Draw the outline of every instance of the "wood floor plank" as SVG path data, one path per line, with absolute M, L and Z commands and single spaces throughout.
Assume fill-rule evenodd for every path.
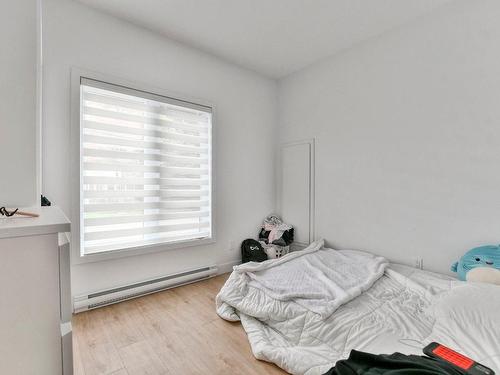
M 129 374 L 126 369 L 122 369 L 120 370 L 119 370 L 115 372 L 114 372 L 111 374 L 109 375 L 129 375 Z
M 237 374 L 254 375 L 269 374 L 273 375 L 286 374 L 283 370 L 272 364 L 257 360 L 253 357 L 247 337 L 240 323 L 227 322 L 218 317 L 215 311 L 215 297 L 229 275 L 225 274 L 217 277 L 99 309 L 75 315 L 73 319 L 75 375 L 165 375 L 176 374 L 199 375 L 213 374 L 222 375 Z
M 100 310 L 94 310 L 87 313 L 76 315 L 73 320 L 74 329 L 73 330 L 73 338 L 77 343 L 76 347 L 78 350 L 77 356 L 81 359 L 85 375 L 97 375 L 110 374 L 124 368 L 119 356 L 118 351 L 106 332 L 103 317 L 106 311 Z
M 137 343 L 143 340 L 144 337 L 139 327 L 140 327 L 141 317 L 132 301 L 127 301 L 112 307 L 106 307 L 107 313 L 104 315 L 103 320 L 104 328 L 115 345 L 118 349 L 131 344 Z
M 73 337 L 73 361 L 74 365 L 73 371 L 74 369 L 74 375 L 85 375 L 85 373 L 81 356 L 81 351 L 79 345 L 79 341 L 77 337 Z
M 129 375 L 163 375 L 170 374 L 159 357 L 152 349 L 147 341 L 140 341 L 126 346 L 119 349 L 120 356 Z

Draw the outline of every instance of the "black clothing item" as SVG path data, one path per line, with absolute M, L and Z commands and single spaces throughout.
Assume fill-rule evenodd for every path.
M 41 195 L 41 206 L 51 206 L 51 203 L 45 196 Z
M 424 356 L 411 355 L 407 355 L 400 353 L 378 355 L 352 350 L 348 359 L 338 361 L 335 366 L 323 375 L 379 375 L 383 374 L 388 375 L 464 375 L 467 373 L 451 365 L 440 360 Z
M 293 241 L 294 237 L 294 229 L 292 228 L 290 229 L 285 231 L 281 237 L 272 242 L 272 244 L 280 246 L 286 246 L 290 245 Z M 264 242 L 267 244 L 269 244 L 268 238 L 270 233 L 270 231 L 266 231 L 262 228 L 259 234 L 259 240 Z
M 252 261 L 256 262 L 260 262 L 264 261 L 268 259 L 268 257 L 261 244 L 257 241 L 253 239 L 247 239 L 242 242 L 241 247 L 242 259 L 242 263 L 244 263 Z

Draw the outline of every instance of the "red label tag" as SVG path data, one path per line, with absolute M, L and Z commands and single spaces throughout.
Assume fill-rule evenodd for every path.
M 474 361 L 467 357 L 448 348 L 440 345 L 433 350 L 434 354 L 459 367 L 465 370 L 470 369 L 474 363 Z

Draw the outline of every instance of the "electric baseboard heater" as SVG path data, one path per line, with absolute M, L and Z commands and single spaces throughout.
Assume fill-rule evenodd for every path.
M 153 279 L 92 293 L 74 297 L 73 304 L 73 312 L 77 313 L 120 302 L 175 287 L 191 283 L 212 277 L 216 275 L 218 270 L 216 266 L 207 266 L 175 274 L 167 275 Z

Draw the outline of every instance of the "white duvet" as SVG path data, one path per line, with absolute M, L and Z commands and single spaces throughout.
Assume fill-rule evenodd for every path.
M 320 249 L 322 243 L 314 243 L 307 249 L 276 260 L 267 261 L 259 264 L 251 263 L 237 266 L 216 299 L 217 311 L 222 318 L 232 321 L 241 320 L 256 358 L 274 363 L 292 374 L 322 374 L 334 365 L 337 360 L 348 357 L 350 350 L 355 349 L 375 353 L 392 353 L 396 351 L 408 354 L 421 354 L 421 348 L 431 341 L 438 341 L 459 351 L 498 371 L 500 366 L 500 287 L 495 285 L 464 283 L 449 277 L 398 265 L 388 265 L 383 259 L 363 252 Z

